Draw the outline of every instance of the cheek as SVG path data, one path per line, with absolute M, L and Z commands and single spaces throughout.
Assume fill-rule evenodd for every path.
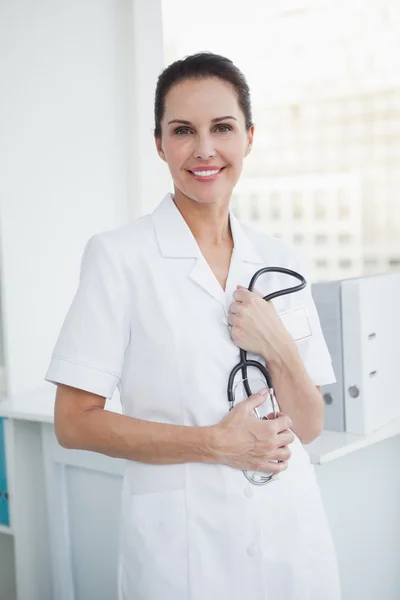
M 241 168 L 244 158 L 244 150 L 242 140 L 234 139 L 236 140 L 231 139 L 226 141 L 221 148 L 221 154 L 223 154 L 228 162 L 233 166 L 239 169 Z
M 188 148 L 188 144 L 183 143 L 180 139 L 178 144 L 172 140 L 168 140 L 164 147 L 164 151 L 167 162 L 170 169 L 171 173 L 178 173 L 187 159 Z

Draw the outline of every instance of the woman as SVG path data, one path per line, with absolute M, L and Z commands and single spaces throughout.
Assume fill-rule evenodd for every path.
M 248 87 L 242 74 L 227 58 L 203 52 L 172 64 L 159 76 L 155 100 L 155 140 L 158 154 L 169 165 L 175 192 L 167 195 L 153 213 L 120 228 L 93 236 L 85 248 L 78 290 L 59 336 L 46 378 L 58 385 L 55 410 L 55 431 L 61 445 L 128 459 L 123 491 L 119 571 L 119 598 L 125 600 L 322 600 L 338 600 L 340 595 L 335 554 L 313 469 L 303 445 L 319 435 L 323 421 L 323 401 L 317 387 L 335 380 L 309 287 L 267 303 L 259 296 L 288 286 L 288 276 L 275 273 L 266 276 L 256 293 L 246 290 L 253 273 L 264 266 L 281 266 L 304 272 L 295 248 L 240 224 L 229 210 L 232 191 L 241 174 L 244 157 L 250 152 L 254 136 Z M 229 373 L 239 360 L 239 347 L 269 367 L 280 411 L 274 419 L 256 420 L 253 410 L 265 404 L 266 392 L 254 394 L 228 411 L 226 389 Z M 297 341 L 278 313 L 303 307 L 311 335 Z M 268 485 L 254 486 L 243 477 L 242 469 L 280 475 Z M 124 415 L 104 410 L 105 401 L 119 387 Z

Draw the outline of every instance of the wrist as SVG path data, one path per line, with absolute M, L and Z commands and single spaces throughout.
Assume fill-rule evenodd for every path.
M 202 450 L 203 462 L 212 463 L 219 463 L 220 454 L 221 450 L 221 433 L 219 428 L 216 424 L 212 426 L 205 426 L 199 428 L 201 435 L 201 442 Z
M 268 366 L 268 369 L 272 375 L 282 374 L 298 357 L 298 351 L 297 346 L 292 337 L 289 337 L 282 342 L 276 350 L 267 357 L 265 353 L 263 355 Z

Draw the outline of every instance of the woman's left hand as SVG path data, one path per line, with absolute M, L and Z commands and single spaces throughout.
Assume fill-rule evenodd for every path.
M 288 331 L 282 322 L 272 302 L 266 302 L 258 291 L 251 292 L 242 286 L 238 286 L 233 295 L 234 301 L 231 305 L 227 320 L 231 327 L 231 336 L 236 345 L 242 349 L 261 355 L 266 360 L 271 360 L 282 355 L 284 348 L 295 343 Z

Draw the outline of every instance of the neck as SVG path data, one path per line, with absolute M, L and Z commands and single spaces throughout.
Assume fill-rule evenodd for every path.
M 218 247 L 233 246 L 233 240 L 230 226 L 229 213 L 229 200 L 223 203 L 217 203 L 207 204 L 195 201 L 182 194 L 179 190 L 175 190 L 173 201 L 182 215 L 199 245 Z

